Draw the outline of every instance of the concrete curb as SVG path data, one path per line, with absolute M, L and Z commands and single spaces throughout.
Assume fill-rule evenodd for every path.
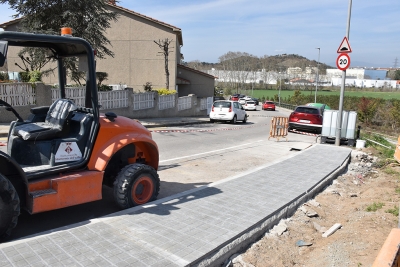
M 209 123 L 209 121 L 205 120 L 198 120 L 197 121 L 193 121 L 173 122 L 163 122 L 157 123 L 141 122 L 143 126 L 149 129 L 153 128 L 162 127 L 171 127 L 199 124 Z M 0 138 L 3 138 L 8 137 L 9 126 L 1 126 L 0 131 Z
M 191 263 L 191 266 L 197 266 L 201 267 L 210 266 L 228 266 L 230 256 L 243 251 L 251 244 L 258 240 L 269 230 L 273 228 L 273 226 L 278 224 L 280 220 L 287 218 L 293 215 L 300 206 L 316 196 L 317 194 L 321 192 L 346 169 L 351 157 L 351 151 L 348 156 L 342 164 L 335 170 L 325 177 L 318 183 L 305 192 L 301 194 L 290 202 L 285 205 L 251 227 L 226 243 L 217 248 L 212 252 L 204 256 L 196 261 Z
M 167 127 L 182 126 L 196 124 L 210 123 L 207 121 L 190 121 L 188 122 L 177 122 L 165 123 L 149 124 L 143 123 L 141 124 L 147 128 Z

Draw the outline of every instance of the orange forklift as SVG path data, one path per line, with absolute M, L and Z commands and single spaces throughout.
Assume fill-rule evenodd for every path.
M 94 50 L 87 41 L 75 37 L 3 31 L 0 35 L 0 67 L 6 63 L 8 47 L 31 47 L 43 49 L 57 62 L 60 93 L 60 98 L 49 106 L 33 107 L 28 119 L 23 119 L 10 104 L 0 98 L 0 106 L 14 113 L 16 120 L 10 123 L 6 153 L 0 151 L 0 240 L 8 237 L 17 223 L 20 210 L 24 209 L 33 214 L 62 208 L 102 199 L 102 185 L 113 187 L 115 201 L 120 208 L 124 209 L 143 204 L 156 199 L 160 188 L 160 180 L 157 172 L 159 161 L 158 147 L 148 130 L 137 121 L 108 112 L 104 114 L 99 113 L 99 108 L 95 69 Z M 85 97 L 84 106 L 79 106 L 66 97 L 65 62 L 69 60 L 79 61 L 79 70 L 86 73 Z

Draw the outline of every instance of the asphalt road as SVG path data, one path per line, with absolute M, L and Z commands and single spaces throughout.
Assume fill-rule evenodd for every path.
M 262 111 L 248 111 L 249 117 L 248 123 L 244 124 L 240 122 L 234 125 L 227 123 L 208 123 L 178 127 L 153 128 L 153 137 L 159 146 L 160 156 L 160 164 L 158 172 L 161 180 L 159 199 L 187 190 L 207 184 L 244 172 L 273 161 L 315 143 L 315 137 L 289 133 L 288 140 L 282 139 L 278 142 L 274 139 L 268 140 L 271 117 L 276 116 L 288 116 L 289 111 Z M 118 209 L 114 203 L 112 189 L 104 187 L 102 200 L 68 208 L 32 215 L 24 211 L 20 215 L 18 224 L 12 234 L 12 240 L 35 234 L 67 225 L 100 217 L 118 211 Z

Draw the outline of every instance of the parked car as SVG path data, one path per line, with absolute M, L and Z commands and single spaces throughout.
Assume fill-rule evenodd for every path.
M 274 102 L 270 101 L 265 101 L 262 106 L 262 110 L 270 110 L 275 111 L 276 107 Z
M 221 100 L 225 100 L 226 99 L 222 96 L 214 96 L 213 99 L 213 101 Z
M 256 106 L 255 101 L 251 100 L 247 101 L 246 102 L 243 106 L 245 110 L 256 110 Z
M 239 99 L 239 94 L 235 94 L 231 96 L 230 99 L 230 100 L 234 101 L 238 101 Z
M 255 98 L 251 98 L 251 100 L 255 101 L 255 102 L 258 107 L 259 103 L 259 99 Z
M 332 109 L 327 105 L 322 103 L 307 103 L 306 106 L 311 106 L 320 108 L 324 110 L 328 110 Z
M 321 133 L 323 118 L 323 109 L 317 107 L 309 106 L 299 106 L 289 115 L 289 130 L 295 130 L 300 129 L 298 130 L 312 131 L 316 133 Z
M 242 105 L 244 105 L 246 103 L 246 99 L 244 98 L 239 98 L 238 102 Z
M 246 124 L 248 115 L 244 109 L 241 104 L 236 101 L 228 100 L 219 100 L 221 101 L 216 101 L 213 103 L 211 111 L 209 116 L 210 118 L 210 122 L 221 121 L 229 121 L 233 123 L 236 123 L 237 121 L 241 121 Z

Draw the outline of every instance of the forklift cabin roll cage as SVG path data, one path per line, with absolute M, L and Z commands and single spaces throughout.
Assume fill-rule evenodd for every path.
M 65 84 L 66 84 L 65 69 L 63 62 L 64 58 L 77 57 L 84 64 L 79 63 L 86 71 L 85 106 L 82 110 L 89 111 L 93 116 L 93 120 L 85 150 L 80 161 L 75 162 L 53 167 L 42 171 L 38 171 L 31 175 L 31 178 L 38 177 L 45 175 L 58 173 L 65 170 L 68 170 L 84 168 L 89 160 L 99 128 L 99 110 L 97 90 L 94 51 L 89 43 L 85 40 L 80 38 L 67 36 L 62 36 L 3 31 L 0 34 L 0 67 L 4 65 L 7 55 L 8 46 L 23 47 L 46 48 L 52 51 L 53 55 L 57 62 L 58 66 L 58 74 L 60 93 L 60 99 L 66 99 Z

